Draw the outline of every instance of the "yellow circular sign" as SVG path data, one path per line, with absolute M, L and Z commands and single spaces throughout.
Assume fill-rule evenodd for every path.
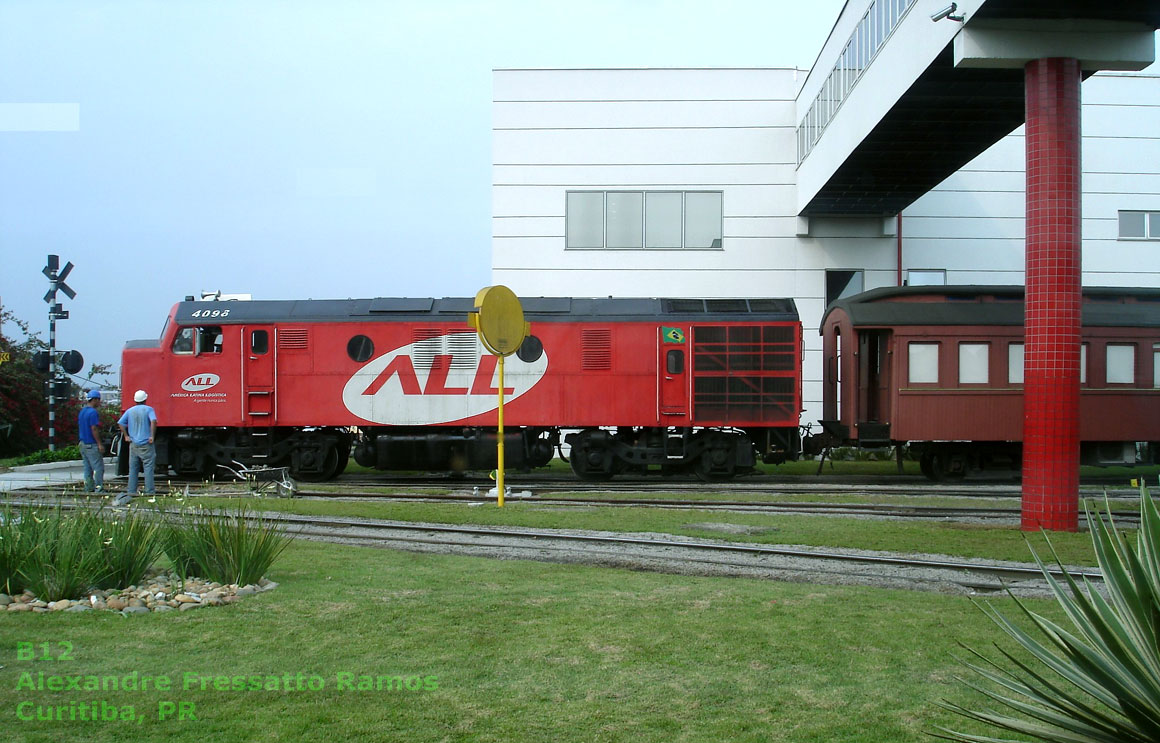
M 474 324 L 483 343 L 491 353 L 502 356 L 507 356 L 517 351 L 527 334 L 528 328 L 519 299 L 510 289 L 502 284 L 482 289 L 476 296 L 475 303 Z

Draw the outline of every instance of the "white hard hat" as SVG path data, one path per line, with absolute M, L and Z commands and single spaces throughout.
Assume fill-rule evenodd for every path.
M 140 403 L 144 402 L 147 399 L 148 395 L 145 390 L 137 390 L 134 395 L 135 402 Z

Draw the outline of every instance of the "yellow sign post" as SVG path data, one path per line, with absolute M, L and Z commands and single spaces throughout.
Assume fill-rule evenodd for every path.
M 498 377 L 498 414 L 496 486 L 498 507 L 504 506 L 504 358 L 516 352 L 530 331 L 529 325 L 525 322 L 522 307 L 517 296 L 507 286 L 497 285 L 480 290 L 475 297 L 474 310 L 468 315 L 467 322 L 477 330 L 478 335 L 485 348 L 497 357 Z

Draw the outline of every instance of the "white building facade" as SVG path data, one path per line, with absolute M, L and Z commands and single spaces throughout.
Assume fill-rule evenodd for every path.
M 806 330 L 804 396 L 807 422 L 821 417 L 821 345 L 817 330 L 826 304 L 841 295 L 897 283 L 1018 284 L 1023 282 L 1025 189 L 1022 128 L 1011 133 L 896 216 L 799 218 L 798 137 L 805 70 L 757 69 L 498 70 L 494 72 L 493 135 L 493 279 L 523 296 L 794 297 Z M 1160 76 L 1145 71 L 1097 73 L 1083 83 L 1083 278 L 1085 285 L 1160 286 Z

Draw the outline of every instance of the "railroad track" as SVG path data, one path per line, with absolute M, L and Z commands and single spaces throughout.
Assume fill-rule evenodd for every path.
M 974 484 L 948 484 L 932 483 L 922 478 L 909 478 L 905 481 L 886 482 L 884 478 L 841 478 L 787 482 L 753 478 L 721 483 L 656 478 L 618 479 L 611 482 L 589 482 L 564 478 L 524 479 L 508 477 L 505 484 L 513 491 L 529 490 L 538 494 L 569 493 L 642 493 L 655 492 L 678 493 L 726 493 L 778 495 L 829 493 L 833 494 L 1010 498 L 1017 499 L 1022 496 L 1019 483 L 981 481 Z M 495 483 L 485 478 L 467 478 L 408 476 L 388 478 L 345 477 L 332 482 L 335 486 L 357 488 L 420 488 L 462 490 L 478 487 L 482 490 L 493 487 Z M 1138 490 L 1124 488 L 1109 490 L 1104 486 L 1085 483 L 1080 490 L 1080 498 L 1103 498 L 1105 491 L 1112 498 L 1137 498 Z
M 1030 564 L 908 555 L 878 552 L 689 539 L 673 535 L 419 523 L 349 517 L 321 517 L 263 511 L 261 519 L 283 524 L 292 536 L 303 539 L 447 554 L 597 565 L 685 574 L 765 578 L 798 582 L 870 586 L 964 594 L 995 594 L 1008 591 L 1019 596 L 1048 596 L 1050 591 L 1039 567 Z M 1102 583 L 1102 575 L 1089 569 L 1069 568 L 1072 576 Z M 61 503 L 66 508 L 84 508 L 92 505 L 77 500 Z M 155 513 L 161 518 L 176 511 L 158 508 Z M 1063 573 L 1052 570 L 1057 579 Z
M 1011 591 L 1017 595 L 1048 596 L 1048 584 L 1037 565 L 946 559 L 849 550 L 827 550 L 759 544 L 731 543 L 688 539 L 666 535 L 644 535 L 597 532 L 412 523 L 363 519 L 324 518 L 268 513 L 269 517 L 297 527 L 298 537 L 419 551 L 556 562 L 593 564 L 691 574 L 761 577 L 800 582 L 813 582 L 977 594 Z M 1072 576 L 1102 582 L 1099 572 L 1074 568 Z
M 506 497 L 504 502 L 532 504 L 559 508 L 578 507 L 638 507 L 683 510 L 722 511 L 748 513 L 850 516 L 905 519 L 1018 521 L 1021 516 L 1020 508 L 913 506 L 867 503 L 790 502 L 652 499 L 648 498 L 582 498 L 522 497 L 514 495 Z M 474 495 L 367 492 L 320 492 L 300 491 L 296 497 L 320 500 L 423 502 L 430 503 L 486 503 L 495 501 Z M 1132 513 L 1116 514 L 1116 522 L 1122 526 L 1137 526 L 1139 515 Z

